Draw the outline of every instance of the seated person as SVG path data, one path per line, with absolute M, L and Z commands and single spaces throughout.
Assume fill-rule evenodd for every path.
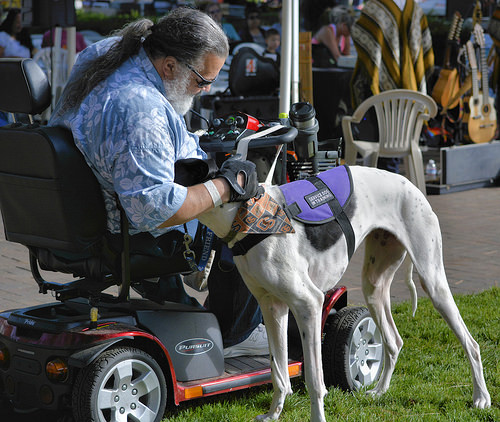
M 121 228 L 117 197 L 130 222 L 131 250 L 159 256 L 170 256 L 177 240 L 182 239 L 182 226 L 221 202 L 243 200 L 255 196 L 258 186 L 254 164 L 247 161 L 227 161 L 220 167 L 220 176 L 207 183 L 186 187 L 175 183 L 175 161 L 187 158 L 205 158 L 206 154 L 201 149 L 196 135 L 188 132 L 183 117 L 190 108 L 194 97 L 204 91 L 209 91 L 228 55 L 228 41 L 221 27 L 206 14 L 190 8 L 177 8 L 154 24 L 149 19 L 141 19 L 124 27 L 117 35 L 92 44 L 79 55 L 64 91 L 49 121 L 49 126 L 64 126 L 72 131 L 75 142 L 100 182 L 108 214 L 109 241 L 115 241 Z M 228 273 L 229 280 L 223 285 L 216 279 L 210 283 L 210 309 L 217 317 L 221 326 L 226 356 L 268 353 L 267 338 L 261 324 L 262 316 L 257 303 L 244 284 L 238 271 Z M 145 290 L 158 300 L 158 295 L 165 294 L 167 300 L 187 301 L 180 276 L 164 276 L 157 282 L 144 283 Z M 244 193 L 239 195 L 234 188 L 237 182 Z M 218 303 L 222 303 L 221 310 L 213 307 Z
M 265 39 L 266 43 L 266 49 L 263 54 L 264 57 L 269 57 L 276 61 L 278 66 L 280 65 L 280 55 L 278 51 L 280 44 L 280 35 L 277 29 L 271 28 L 266 31 L 266 35 Z
M 0 58 L 5 57 L 11 57 L 30 58 L 37 52 L 33 45 L 28 30 L 22 26 L 21 14 L 21 10 L 16 8 L 11 8 L 8 13 L 7 16 L 0 26 Z
M 204 11 L 207 14 L 213 19 L 220 25 L 221 25 L 230 43 L 231 44 L 236 43 L 242 41 L 238 33 L 232 24 L 224 21 L 222 9 L 220 3 L 209 2 L 205 2 L 200 6 L 200 10 Z
M 255 5 L 249 4 L 246 8 L 245 12 L 246 20 L 244 28 L 240 32 L 240 37 L 242 42 L 254 43 L 266 48 L 265 38 L 266 30 L 261 26 L 260 13 L 260 9 Z
M 50 47 L 54 45 L 55 29 L 53 29 L 45 32 L 43 36 L 41 48 Z M 76 31 L 76 53 L 83 51 L 87 46 L 84 38 L 82 34 Z M 67 47 L 67 30 L 63 28 L 61 36 L 61 48 L 66 49 Z
M 354 22 L 354 16 L 346 6 L 338 6 L 331 9 L 325 10 L 320 19 L 320 27 L 315 33 L 312 39 L 312 53 L 313 67 L 332 67 L 336 65 L 338 58 L 342 55 L 349 55 L 351 46 L 350 30 Z

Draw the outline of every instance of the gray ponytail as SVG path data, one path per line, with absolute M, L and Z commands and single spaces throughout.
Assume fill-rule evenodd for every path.
M 120 30 L 114 32 L 112 35 L 122 37 L 107 52 L 90 62 L 79 78 L 67 86 L 65 90 L 64 103 L 61 109 L 61 112 L 78 106 L 83 100 L 100 82 L 104 80 L 110 75 L 130 57 L 138 53 L 141 45 L 142 39 L 149 34 L 153 22 L 147 19 L 143 19 L 130 23 Z
M 207 15 L 197 10 L 188 8 L 177 8 L 161 19 L 156 24 L 145 18 L 128 24 L 123 28 L 111 34 L 121 38 L 107 52 L 90 62 L 80 77 L 68 86 L 65 91 L 64 103 L 61 112 L 78 106 L 95 87 L 109 76 L 129 58 L 137 54 L 142 44 L 145 50 L 153 60 L 161 57 L 174 56 L 180 63 L 198 65 L 208 52 L 224 58 L 228 55 L 229 49 L 227 38 L 220 26 Z

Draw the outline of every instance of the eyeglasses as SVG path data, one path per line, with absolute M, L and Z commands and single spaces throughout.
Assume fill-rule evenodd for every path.
M 248 18 L 250 20 L 255 20 L 260 19 L 259 15 L 249 15 Z
M 191 70 L 195 75 L 201 79 L 201 80 L 199 83 L 197 80 L 197 86 L 200 88 L 202 88 L 210 85 L 216 81 L 218 76 L 211 80 L 209 80 L 205 78 L 189 64 L 186 64 L 186 65 L 190 71 Z
M 212 9 L 214 10 L 209 10 L 208 9 L 207 14 L 212 15 L 218 14 L 221 13 L 221 9 Z

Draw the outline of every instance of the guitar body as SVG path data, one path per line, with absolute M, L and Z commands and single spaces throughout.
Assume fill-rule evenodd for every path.
M 454 98 L 457 93 L 458 93 L 460 88 L 458 71 L 455 67 L 451 69 L 441 69 L 438 79 L 433 88 L 431 96 L 435 101 L 443 107 L 449 109 L 455 108 L 459 103 L 460 97 L 456 99 L 453 103 L 449 104 L 450 99 Z
M 475 101 L 472 96 L 469 101 L 470 114 L 468 121 L 468 131 L 470 139 L 475 143 L 485 143 L 491 141 L 495 134 L 497 125 L 496 120 L 496 112 L 494 106 L 494 99 L 488 96 L 488 102 L 484 104 L 481 97 L 477 97 Z
M 470 139 L 476 143 L 483 143 L 491 141 L 495 135 L 497 125 L 496 118 L 496 111 L 494 105 L 494 99 L 489 96 L 487 63 L 485 50 L 483 29 L 479 23 L 474 26 L 474 33 L 476 41 L 480 48 L 481 57 L 482 89 L 482 95 L 479 95 L 477 85 L 474 79 L 479 79 L 475 75 L 477 66 L 475 62 L 475 55 L 470 41 L 466 44 L 470 51 L 469 58 L 473 75 L 473 95 L 469 103 L 470 109 L 470 114 L 468 122 L 468 131 Z
M 456 67 L 451 65 L 450 58 L 452 49 L 458 47 L 458 41 L 463 21 L 459 12 L 457 11 L 454 15 L 450 28 L 447 41 L 447 47 L 445 52 L 444 65 L 440 72 L 437 80 L 433 88 L 431 95 L 434 100 L 445 109 L 451 109 L 456 107 L 459 103 L 460 97 L 456 95 L 459 91 L 460 85 L 459 76 Z M 449 103 L 451 99 L 454 99 L 453 103 Z

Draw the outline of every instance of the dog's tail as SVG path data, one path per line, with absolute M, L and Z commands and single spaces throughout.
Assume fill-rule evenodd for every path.
M 410 299 L 412 306 L 412 316 L 414 317 L 416 313 L 417 307 L 417 293 L 415 284 L 413 280 L 413 263 L 408 254 L 405 259 L 406 273 L 405 281 L 408 288 L 410 292 Z

